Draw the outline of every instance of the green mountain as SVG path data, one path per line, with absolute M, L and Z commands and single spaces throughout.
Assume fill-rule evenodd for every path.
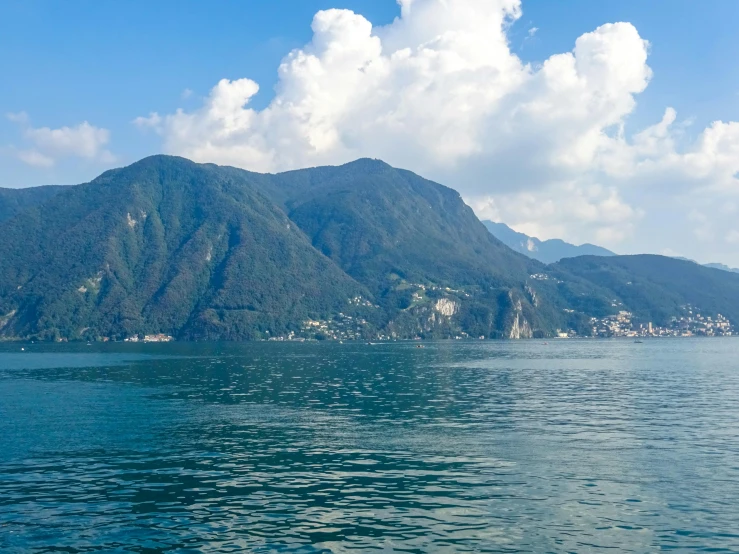
M 0 333 L 6 337 L 71 338 L 109 336 L 119 338 L 136 333 L 168 332 L 183 338 L 248 339 L 299 330 L 299 322 L 309 317 L 326 317 L 345 308 L 347 298 L 365 294 L 365 289 L 313 248 L 305 236 L 278 207 L 247 183 L 248 174 L 220 171 L 218 167 L 198 165 L 183 159 L 157 156 L 104 174 L 89 184 L 70 187 L 39 206 L 27 210 L 0 225 L 0 297 Z
M 562 279 L 571 279 L 574 275 L 601 289 L 601 298 L 605 290 L 610 298 L 620 303 L 619 309 L 626 309 L 642 320 L 663 324 L 673 316 L 681 314 L 683 306 L 690 305 L 710 315 L 724 314 L 733 322 L 739 322 L 739 275 L 732 273 L 699 265 L 692 262 L 668 257 L 652 255 L 637 255 L 631 256 L 597 257 L 593 256 L 565 259 L 552 266 L 552 273 Z M 614 311 L 603 303 L 599 307 L 593 306 L 592 313 L 599 316 Z
M 365 159 L 337 167 L 322 167 L 270 175 L 155 155 L 127 167 L 108 171 L 90 183 L 48 190 L 31 189 L 15 197 L 0 228 L 0 339 L 119 339 L 138 334 L 164 333 L 191 340 L 242 340 L 285 337 L 352 339 L 472 336 L 503 338 L 549 336 L 564 328 L 587 334 L 593 328 L 589 319 L 614 313 L 624 307 L 655 321 L 675 315 L 685 303 L 739 318 L 733 299 L 739 297 L 739 276 L 658 257 L 635 263 L 628 257 L 570 259 L 548 266 L 515 252 L 491 235 L 456 191 L 376 160 Z
M 381 335 L 401 337 L 467 334 L 518 337 L 552 333 L 554 323 L 543 302 L 537 309 L 525 285 L 528 273 L 540 266 L 516 254 L 489 235 L 455 191 L 376 161 L 361 160 L 345 166 L 312 169 L 275 175 L 262 175 L 232 168 L 196 164 L 182 158 L 155 156 L 121 169 L 111 170 L 89 183 L 68 188 L 0 224 L 0 234 L 7 238 L 0 246 L 0 336 L 7 338 L 120 338 L 134 334 L 163 332 L 187 339 L 249 339 L 288 335 L 366 337 Z
M 526 336 L 551 333 L 560 322 L 561 315 L 544 301 L 535 307 L 526 284 L 529 274 L 539 270 L 542 265 L 515 253 L 491 236 L 455 190 L 424 179 L 408 171 L 396 169 L 378 160 L 362 159 L 339 167 L 325 167 L 288 172 L 259 182 L 266 194 L 282 204 L 286 213 L 306 234 L 314 246 L 370 291 L 387 316 L 384 328 L 403 336 L 446 336 L 466 333 L 472 336 Z
M 328 167 L 285 173 L 270 183 L 273 189 L 267 192 L 274 198 L 282 198 L 286 214 L 302 228 L 314 246 L 334 261 L 345 271 L 377 292 L 381 292 L 397 276 L 410 281 L 435 283 L 440 285 L 469 284 L 496 286 L 512 286 L 526 277 L 534 266 L 527 259 L 512 252 L 488 233 L 456 191 L 424 179 L 410 172 L 392 168 L 383 162 L 364 159 L 339 167 Z
M 0 188 L 0 222 L 4 221 L 13 217 L 24 210 L 42 203 L 66 188 L 62 186 L 43 186 L 38 187 L 15 189 Z

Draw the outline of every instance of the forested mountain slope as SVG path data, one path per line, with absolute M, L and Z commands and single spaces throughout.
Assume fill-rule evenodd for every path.
M 62 186 L 45 186 L 16 189 L 0 188 L 0 222 L 4 221 L 13 217 L 22 211 L 28 208 L 42 203 L 66 188 Z
M 232 172 L 224 174 L 214 167 L 199 165 L 180 158 L 157 156 L 105 174 L 88 184 L 71 187 L 42 204 L 0 225 L 0 316 L 4 316 L 3 335 L 48 337 L 119 336 L 142 332 L 164 332 L 186 337 L 211 338 L 255 338 L 265 331 L 284 332 L 306 317 L 327 315 L 343 309 L 347 298 L 364 293 L 363 288 L 312 247 L 308 240 L 277 206 Z
M 510 338 L 549 336 L 565 328 L 587 335 L 591 319 L 625 308 L 656 321 L 675 315 L 686 303 L 739 319 L 739 276 L 663 257 L 578 257 L 547 266 L 513 251 L 491 235 L 456 191 L 376 160 L 362 159 L 342 166 L 314 168 L 273 175 L 256 173 L 168 156 L 153 156 L 124 168 L 110 170 L 88 184 L 14 195 L 12 215 L 0 223 L 0 339 L 118 339 L 137 334 L 168 333 L 180 339 L 215 339 L 238 340 L 296 336 L 324 338 L 439 338 L 456 336 Z

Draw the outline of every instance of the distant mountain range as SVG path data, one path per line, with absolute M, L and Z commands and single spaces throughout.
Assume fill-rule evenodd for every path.
M 579 246 L 557 239 L 552 239 L 543 241 L 525 234 L 517 232 L 504 223 L 498 223 L 483 219 L 483 223 L 490 232 L 507 246 L 515 251 L 547 264 L 554 263 L 566 258 L 572 258 L 580 256 L 617 256 L 613 252 L 601 247 L 587 243 Z M 719 263 L 702 264 L 706 267 L 730 272 L 739 273 L 739 269 Z M 687 261 L 698 264 L 693 260 L 676 256 L 675 259 Z
M 515 231 L 505 224 L 484 220 L 483 223 L 492 234 L 510 248 L 517 252 L 547 264 L 558 262 L 562 259 L 586 255 L 599 256 L 612 256 L 617 255 L 604 248 L 591 244 L 575 245 L 559 239 L 541 240 Z
M 739 273 L 739 269 L 735 268 L 732 268 L 724 264 L 718 263 L 708 263 L 703 266 L 707 267 L 735 273 Z
M 168 156 L 152 156 L 124 168 L 108 171 L 89 183 L 67 187 L 43 187 L 0 192 L 0 339 L 73 340 L 121 339 L 132 335 L 166 333 L 182 340 L 249 340 L 299 337 L 329 339 L 484 337 L 491 338 L 547 337 L 567 328 L 586 335 L 592 330 L 591 319 L 628 309 L 643 321 L 665 322 L 689 304 L 739 321 L 739 275 L 659 256 L 614 256 L 582 256 L 547 265 L 516 252 L 494 237 L 454 190 L 376 160 L 362 159 L 342 166 L 313 168 L 278 174 L 261 174 Z M 547 241 L 533 244 L 541 251 Z

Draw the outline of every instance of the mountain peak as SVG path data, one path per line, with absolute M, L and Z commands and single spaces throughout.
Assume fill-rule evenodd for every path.
M 371 158 L 360 158 L 344 164 L 338 167 L 354 170 L 373 173 L 376 172 L 381 172 L 394 169 L 394 168 L 382 160 Z

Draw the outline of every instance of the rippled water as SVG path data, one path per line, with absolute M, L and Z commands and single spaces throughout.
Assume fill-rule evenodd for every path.
M 315 344 L 39 346 L 0 345 L 0 552 L 362 552 L 585 552 L 608 548 L 637 552 L 673 549 L 683 551 L 739 552 L 739 339 L 664 340 L 635 344 L 624 341 L 434 343 L 418 350 L 414 344 Z

